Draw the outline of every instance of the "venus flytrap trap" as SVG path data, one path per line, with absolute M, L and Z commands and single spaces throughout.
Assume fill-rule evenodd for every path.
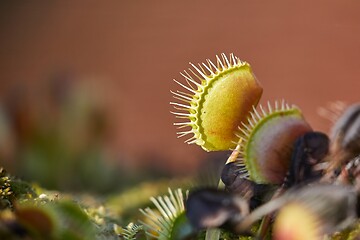
M 252 107 L 257 104 L 262 94 L 262 88 L 255 77 L 249 64 L 230 54 L 229 60 L 225 54 L 221 54 L 221 58 L 216 55 L 216 66 L 211 60 L 207 59 L 207 63 L 198 64 L 198 66 L 191 63 L 192 68 L 189 68 L 190 74 L 186 71 L 180 74 L 185 78 L 185 84 L 175 80 L 186 92 L 180 91 L 171 91 L 174 98 L 179 101 L 169 103 L 174 106 L 176 118 L 185 119 L 184 121 L 174 123 L 180 130 L 177 137 L 191 136 L 185 142 L 189 144 L 195 143 L 200 146 L 206 151 L 214 151 L 234 149 L 236 145 L 237 140 L 235 132 L 241 121 L 245 122 L 248 114 Z
M 311 131 L 309 124 L 305 121 L 299 108 L 288 105 L 284 100 L 280 102 L 276 101 L 273 107 L 268 101 L 267 110 L 260 104 L 258 112 L 253 106 L 253 111 L 250 112 L 251 118 L 248 118 L 247 124 L 242 122 L 239 128 L 239 134 L 237 134 L 240 139 L 239 143 L 240 149 L 240 154 L 238 159 L 239 171 L 243 173 L 243 177 L 247 177 L 257 183 L 281 184 L 288 170 L 294 143 L 297 138 L 307 132 Z
M 138 225 L 131 222 L 125 227 L 127 228 L 123 228 L 119 231 L 116 229 L 115 231 L 120 233 L 118 234 L 124 238 L 124 240 L 136 240 L 136 235 L 140 233 L 139 232 L 143 230 L 143 225 Z
M 360 104 L 355 104 L 347 108 L 341 117 L 340 115 L 331 132 L 331 138 L 334 139 L 330 147 L 330 157 L 334 159 L 329 166 L 329 170 L 333 170 L 338 164 L 342 165 L 355 157 L 359 155 L 360 149 L 360 136 L 359 132 L 360 126 Z
M 142 222 L 145 227 L 147 235 L 153 238 L 161 240 L 166 240 L 168 239 L 177 240 L 185 239 L 193 234 L 193 230 L 187 220 L 185 216 L 185 207 L 184 202 L 187 197 L 188 193 L 183 194 L 182 190 L 178 189 L 174 191 L 168 188 L 169 196 L 160 196 L 156 198 L 153 197 L 150 199 L 157 209 L 155 211 L 150 208 L 140 209 L 141 213 L 146 217 L 146 220 L 150 223 Z
M 276 221 L 274 225 L 274 234 L 275 238 L 280 239 L 286 239 L 290 240 L 291 239 L 295 240 L 310 239 L 316 239 L 320 237 L 320 233 L 318 231 L 319 225 L 317 221 L 316 216 L 310 212 L 309 212 L 307 208 L 302 206 L 299 204 L 293 203 L 295 204 L 290 204 L 284 207 L 278 215 Z M 304 220 L 301 225 L 297 225 L 297 229 L 293 227 L 295 223 L 292 220 L 295 218 L 302 219 Z

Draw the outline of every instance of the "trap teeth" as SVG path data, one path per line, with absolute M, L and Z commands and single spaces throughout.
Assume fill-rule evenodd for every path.
M 294 143 L 298 137 L 311 130 L 310 126 L 304 119 L 300 111 L 297 107 L 288 105 L 283 101 L 280 103 L 276 101 L 273 107 L 269 102 L 266 111 L 264 107 L 260 105 L 259 110 L 253 109 L 247 123 L 242 123 L 237 134 L 240 138 L 239 142 L 241 155 L 239 161 L 244 163 L 249 175 L 250 179 L 258 183 L 266 183 L 279 184 L 283 181 L 290 164 L 291 155 Z
M 186 91 L 172 91 L 173 96 L 178 102 L 169 103 L 177 110 L 173 113 L 178 118 L 185 119 L 184 123 L 175 123 L 189 129 L 179 132 L 179 137 L 190 137 L 184 142 L 197 144 L 207 151 L 228 150 L 234 148 L 238 139 L 235 134 L 237 128 L 241 122 L 245 122 L 252 107 L 256 106 L 262 94 L 262 88 L 253 74 L 249 64 L 241 60 L 232 54 L 228 58 L 224 53 L 220 57 L 216 55 L 216 65 L 210 60 L 197 66 L 191 63 L 192 68 L 189 68 L 190 75 L 187 70 L 180 74 L 185 78 L 185 83 L 173 80 Z

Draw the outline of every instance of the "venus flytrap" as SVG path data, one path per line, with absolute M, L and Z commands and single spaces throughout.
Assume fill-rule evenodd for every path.
M 334 139 L 330 147 L 330 157 L 336 160 L 331 162 L 329 167 L 327 171 L 330 172 L 335 169 L 339 165 L 343 165 L 349 162 L 350 160 L 359 155 L 360 149 L 360 136 L 359 132 L 360 126 L 360 104 L 355 104 L 344 110 L 343 115 L 338 118 L 332 129 L 331 138 Z
M 150 237 L 161 240 L 178 240 L 185 239 L 189 235 L 193 234 L 193 230 L 187 220 L 185 216 L 185 207 L 184 202 L 187 197 L 188 193 L 187 191 L 184 195 L 181 189 L 174 190 L 168 189 L 169 195 L 167 196 L 160 196 L 156 198 L 153 197 L 150 199 L 155 206 L 157 210 L 153 210 L 149 208 L 144 209 L 140 209 L 140 211 L 146 218 L 149 223 L 141 222 L 145 226 L 146 234 Z
M 239 166 L 239 171 L 243 172 L 243 176 L 257 183 L 268 184 L 281 184 L 283 181 L 289 168 L 290 160 L 294 144 L 297 138 L 306 133 L 312 130 L 308 123 L 305 121 L 299 108 L 295 106 L 291 106 L 284 101 L 280 102 L 276 101 L 273 107 L 268 101 L 267 110 L 260 103 L 258 111 L 254 107 L 252 112 L 250 112 L 251 118 L 248 119 L 247 124 L 242 122 L 237 135 L 240 139 L 239 143 L 240 149 L 240 155 L 237 161 Z
M 196 66 L 190 62 L 193 69 L 189 68 L 190 74 L 186 71 L 180 74 L 185 78 L 186 84 L 173 80 L 188 92 L 176 91 L 172 91 L 173 97 L 181 102 L 171 102 L 177 112 L 173 112 L 177 118 L 185 119 L 185 121 L 173 123 L 182 131 L 178 131 L 178 137 L 193 135 L 184 142 L 190 144 L 194 143 L 201 146 L 206 151 L 230 150 L 235 148 L 239 139 L 235 134 L 237 129 L 241 122 L 246 122 L 249 113 L 252 108 L 256 106 L 262 94 L 262 88 L 253 73 L 249 64 L 240 60 L 239 58 L 230 53 L 229 60 L 223 52 L 220 57 L 216 56 L 216 66 L 211 60 L 207 59 L 207 64 L 203 63 Z M 218 239 L 219 233 L 217 230 L 213 231 L 209 229 L 206 239 Z M 220 180 L 219 187 L 222 185 Z
M 171 103 L 177 111 L 173 114 L 186 121 L 174 123 L 180 130 L 179 137 L 191 135 L 185 142 L 199 144 L 205 151 L 213 151 L 234 149 L 223 170 L 218 189 L 204 188 L 190 192 L 186 205 L 186 216 L 196 230 L 207 229 L 205 240 L 218 240 L 221 235 L 220 228 L 235 234 L 234 240 L 247 236 L 263 239 L 270 237 L 277 240 L 288 239 L 329 239 L 336 232 L 349 227 L 355 237 L 360 236 L 358 228 L 352 226 L 360 220 L 360 159 L 360 103 L 350 107 L 335 124 L 330 138 L 324 133 L 313 131 L 304 118 L 299 108 L 290 105 L 283 101 L 270 104 L 256 106 L 262 93 L 262 89 L 253 74 L 249 65 L 241 61 L 231 53 L 230 60 L 222 53 L 222 60 L 217 56 L 217 66 L 209 60 L 198 67 L 192 64 L 191 75 L 185 72 L 185 84 L 175 81 L 189 92 L 173 91 L 174 98 L 184 103 Z M 340 236 L 347 236 L 342 231 Z M 272 236 L 270 229 L 273 225 Z
M 120 235 L 125 239 L 123 240 L 136 240 L 136 236 L 139 232 L 143 230 L 143 226 L 142 225 L 138 225 L 131 222 L 125 227 L 127 228 L 122 228 L 121 231 Z
M 179 128 L 178 137 L 191 136 L 185 142 L 189 144 L 194 143 L 202 147 L 205 151 L 234 150 L 227 163 L 235 161 L 239 168 L 242 177 L 247 178 L 259 184 L 281 184 L 288 170 L 293 146 L 296 139 L 306 132 L 311 131 L 311 127 L 305 121 L 299 109 L 284 102 L 275 102 L 275 106 L 268 105 L 267 112 L 260 104 L 259 111 L 255 108 L 262 94 L 262 88 L 255 77 L 249 64 L 230 54 L 229 60 L 225 54 L 221 54 L 221 59 L 216 55 L 216 65 L 210 60 L 197 66 L 191 63 L 190 74 L 186 71 L 180 74 L 185 78 L 185 84 L 175 80 L 186 92 L 180 91 L 172 91 L 173 97 L 180 102 L 171 102 L 176 111 L 172 113 L 185 121 L 173 123 Z M 219 239 L 219 230 L 210 229 L 207 233 L 206 240 L 212 240 Z M 220 180 L 219 189 L 224 186 Z
M 181 83 L 174 79 L 186 92 L 180 91 L 171 91 L 175 99 L 179 101 L 169 103 L 175 107 L 176 112 L 172 112 L 178 119 L 185 119 L 184 121 L 174 123 L 177 128 L 182 130 L 177 133 L 179 137 L 191 135 L 185 142 L 189 144 L 195 144 L 199 145 L 206 151 L 215 151 L 222 150 L 238 149 L 239 138 L 235 134 L 241 122 L 246 122 L 250 111 L 258 102 L 262 94 L 262 88 L 255 77 L 249 64 L 241 61 L 242 60 L 230 53 L 230 61 L 225 54 L 221 54 L 221 59 L 216 55 L 216 66 L 211 60 L 207 59 L 207 64 L 203 63 L 196 66 L 190 62 L 193 69 L 189 68 L 191 75 L 186 71 L 180 74 L 185 78 L 186 84 Z M 219 230 L 213 229 L 209 229 L 206 235 L 206 239 L 218 239 L 220 234 Z M 228 160 L 227 162 L 234 160 L 234 156 L 238 156 L 238 151 L 236 150 Z M 224 186 L 220 180 L 219 187 Z
M 185 142 L 189 144 L 195 144 L 199 145 L 206 151 L 214 151 L 234 149 L 238 140 L 235 134 L 237 128 L 242 121 L 246 122 L 247 117 L 253 106 L 256 106 L 262 94 L 262 88 L 255 77 L 249 64 L 230 54 L 229 60 L 225 54 L 221 54 L 221 58 L 216 55 L 216 65 L 210 60 L 197 66 L 191 63 L 192 68 L 189 68 L 190 74 L 186 71 L 180 74 L 185 78 L 185 84 L 175 80 L 186 92 L 180 91 L 171 91 L 174 98 L 179 102 L 171 102 L 176 111 L 172 112 L 178 119 L 184 119 L 184 121 L 174 123 L 180 130 L 177 137 L 191 136 Z

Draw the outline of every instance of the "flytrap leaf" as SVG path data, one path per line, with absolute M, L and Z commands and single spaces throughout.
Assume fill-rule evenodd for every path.
M 177 117 L 185 121 L 173 123 L 181 130 L 177 133 L 178 137 L 191 136 L 185 142 L 189 144 L 196 144 L 201 146 L 204 150 L 209 151 L 229 150 L 235 147 L 237 139 L 235 132 L 240 123 L 246 121 L 249 112 L 253 106 L 256 106 L 262 94 L 262 88 L 255 77 L 249 64 L 240 60 L 239 58 L 230 53 L 229 59 L 225 54 L 221 54 L 221 58 L 216 55 L 216 64 L 207 58 L 207 63 L 198 64 L 198 66 L 191 63 L 192 68 L 189 68 L 190 74 L 186 71 L 180 74 L 185 78 L 186 83 L 182 83 L 174 79 L 185 91 L 171 91 L 174 98 L 179 102 L 171 102 L 176 111 L 172 113 Z
M 194 230 L 188 221 L 185 215 L 185 206 L 184 202 L 187 197 L 188 193 L 184 195 L 181 189 L 173 191 L 169 188 L 169 196 L 160 196 L 156 198 L 153 197 L 150 199 L 157 209 L 153 210 L 149 208 L 144 209 L 140 209 L 141 213 L 146 217 L 145 222 L 141 222 L 145 226 L 146 234 L 150 237 L 161 240 L 178 240 L 187 239 L 194 234 Z
M 237 161 L 239 167 L 239 171 L 243 173 L 243 177 L 249 178 L 257 183 L 262 183 L 281 184 L 289 168 L 292 153 L 294 144 L 297 138 L 307 132 L 312 131 L 311 127 L 305 120 L 301 112 L 297 107 L 288 105 L 284 100 L 280 103 L 276 101 L 273 107 L 269 102 L 266 110 L 261 104 L 259 111 L 254 108 L 250 115 L 252 116 L 246 121 L 249 123 L 241 123 L 238 136 L 239 137 L 240 155 Z

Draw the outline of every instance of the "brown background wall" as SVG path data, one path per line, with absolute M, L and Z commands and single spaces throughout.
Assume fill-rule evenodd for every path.
M 83 76 L 91 76 L 109 98 L 109 106 L 114 117 L 113 144 L 116 150 L 125 154 L 130 161 L 134 161 L 144 154 L 151 154 L 165 160 L 170 167 L 179 168 L 186 172 L 188 166 L 194 166 L 204 154 L 198 147 L 185 145 L 175 137 L 174 118 L 169 114 L 171 97 L 169 90 L 176 88 L 172 78 L 182 79 L 178 72 L 188 68 L 188 62 L 200 62 L 207 58 L 214 59 L 215 54 L 233 52 L 242 59 L 252 64 L 254 71 L 264 88 L 263 101 L 283 98 L 301 107 L 308 119 L 316 129 L 327 130 L 327 122 L 316 114 L 318 107 L 338 99 L 353 102 L 357 101 L 360 87 L 359 75 L 360 39 L 360 2 L 355 0 L 256 1 L 252 0 L 224 1 L 199 1 L 183 0 L 179 1 L 139 0 L 83 1 L 56 0 L 52 1 L 0 1 L 0 85 L 2 94 L 16 82 L 26 83 L 32 88 L 36 88 L 39 81 L 58 69 L 69 68 Z

